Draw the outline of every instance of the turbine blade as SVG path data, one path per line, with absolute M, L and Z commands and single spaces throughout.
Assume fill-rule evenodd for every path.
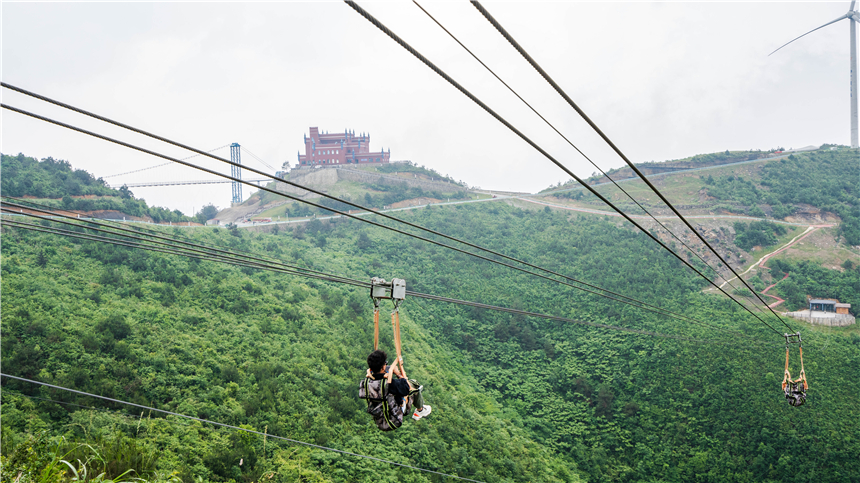
M 786 46 L 795 41 L 813 32 L 832 24 L 847 18 L 852 18 L 847 14 L 827 23 L 807 32 L 796 38 L 784 44 L 769 54 L 767 55 L 769 56 Z
M 852 0 L 850 5 L 849 12 L 854 10 L 855 1 L 857 0 Z

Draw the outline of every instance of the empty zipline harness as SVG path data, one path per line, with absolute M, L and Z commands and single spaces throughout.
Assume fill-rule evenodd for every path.
M 802 340 L 799 332 L 792 334 L 784 334 L 786 341 L 786 358 L 784 376 L 782 383 L 782 388 L 786 398 L 790 405 L 797 407 L 803 405 L 806 399 L 806 392 L 808 388 L 803 362 Z M 792 380 L 789 370 L 789 348 L 792 343 L 798 343 L 799 349 L 801 368 L 800 375 L 797 379 Z

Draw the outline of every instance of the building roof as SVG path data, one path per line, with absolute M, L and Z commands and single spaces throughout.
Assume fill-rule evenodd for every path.
M 845 303 L 837 303 L 835 304 L 836 308 L 850 308 L 851 306 L 851 304 Z
M 809 303 L 824 304 L 835 304 L 839 302 L 837 301 L 825 299 L 811 299 L 810 298 Z

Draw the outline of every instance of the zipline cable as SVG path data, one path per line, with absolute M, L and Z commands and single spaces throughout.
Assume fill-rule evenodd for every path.
M 56 228 L 48 228 L 38 225 L 24 222 L 7 220 L 5 224 L 22 229 L 98 242 L 105 243 L 173 255 L 181 256 L 203 260 L 271 271 L 307 277 L 325 281 L 343 283 L 364 288 L 369 288 L 369 283 L 354 281 L 340 277 L 329 277 L 298 271 L 268 266 L 266 265 L 223 256 L 201 254 L 180 249 L 172 249 L 149 246 L 140 243 L 124 241 L 119 239 L 97 235 L 85 234 L 73 231 Z
M 487 261 L 581 290 L 603 296 L 607 296 L 492 259 L 369 220 L 265 187 L 258 186 L 234 177 L 223 174 L 142 148 L 32 113 L 2 104 L 4 108 L 63 127 L 175 162 L 256 188 L 347 217 L 367 223 Z M 631 298 L 609 290 L 480 246 L 362 206 L 266 173 L 246 166 L 245 169 L 272 179 L 348 205 L 467 246 L 565 279 L 625 299 Z M 0 86 L 137 133 L 211 158 L 238 167 L 243 166 L 180 143 L 136 128 L 24 89 L 0 81 Z M 649 236 L 724 294 L 752 314 L 747 307 L 735 300 L 726 292 L 662 243 L 646 231 Z M 632 219 L 623 215 L 641 229 Z M 451 78 L 450 82 L 458 86 Z M 466 94 L 478 101 L 471 94 Z
M 312 269 L 288 265 L 274 258 L 263 258 L 250 254 L 239 252 L 231 252 L 231 251 L 169 237 L 156 233 L 143 233 L 139 231 L 94 220 L 82 219 L 47 210 L 27 206 L 2 200 L 0 205 L 20 209 L 25 209 L 40 212 L 50 216 L 44 216 L 21 212 L 17 213 L 59 223 L 63 223 L 69 225 L 82 227 L 82 225 L 74 223 L 70 223 L 50 218 L 54 216 L 102 227 L 108 228 L 113 230 L 147 236 L 196 248 L 200 248 L 211 251 L 232 256 L 245 257 L 259 262 L 280 264 L 289 268 L 299 270 L 303 270 L 321 275 L 330 276 L 334 275 Z M 16 214 L 15 210 L 7 210 L 12 214 Z M 139 240 L 150 241 L 140 237 Z M 96 230 L 115 234 L 104 230 Z M 97 229 L 86 227 L 88 229 L 95 230 Z
M 593 287 L 607 293 L 602 293 L 575 285 L 506 263 L 417 235 L 345 212 L 306 200 L 266 187 L 253 187 L 298 201 L 388 230 L 414 238 L 490 262 L 557 283 L 569 286 L 573 288 L 624 303 L 620 298 L 630 300 L 636 300 L 631 298 L 597 286 L 559 274 L 558 275 L 586 286 Z M 170 160 L 212 174 L 244 184 L 251 185 L 250 183 L 239 178 L 224 174 L 174 158 L 84 129 L 33 113 L 4 104 L 0 104 L 0 107 L 62 127 L 158 157 Z M 403 221 L 404 224 L 417 227 L 429 232 L 436 233 L 431 230 Z M 667 311 L 643 302 L 635 301 L 649 307 L 654 307 L 652 311 L 656 310 Z M 548 270 L 537 267 L 538 269 L 555 274 Z M 526 262 L 519 261 L 517 262 L 532 266 Z M 482 249 L 492 253 L 497 253 L 490 250 Z M 444 237 L 453 238 L 446 235 L 440 235 Z M 472 245 L 466 242 L 460 242 L 469 245 Z M 511 258 L 504 255 L 499 255 L 507 258 Z M 720 287 L 716 287 L 722 291 Z
M 672 211 L 711 251 L 732 273 L 738 279 L 754 294 L 761 304 L 765 305 L 776 318 L 790 331 L 795 332 L 761 297 L 734 269 L 698 231 L 689 222 L 647 178 L 611 140 L 585 113 L 548 74 L 492 16 L 477 0 L 471 0 L 472 4 L 523 57 L 590 126 L 625 162 Z M 583 185 L 583 180 L 576 178 Z
M 223 255 L 215 255 L 194 249 L 170 247 L 164 248 L 145 245 L 139 242 L 135 242 L 98 235 L 85 234 L 66 229 L 43 227 L 45 226 L 14 220 L 6 220 L 8 225 L 30 230 L 62 235 L 71 237 L 120 245 L 128 247 L 141 249 L 217 262 L 223 262 L 231 264 L 310 277 L 321 280 L 348 284 L 361 287 L 369 287 L 368 283 L 332 275 L 306 272 L 300 267 L 274 267 L 270 265 L 260 263 Z M 78 227 L 90 230 L 103 231 L 95 229 L 78 225 Z M 144 242 L 156 243 L 162 245 L 167 245 L 163 243 L 146 240 Z M 6 208 L 1 208 L 3 212 L 9 213 Z M 125 237 L 134 238 L 127 235 L 120 235 Z
M 50 228 L 19 221 L 7 220 L 5 224 L 28 230 L 117 245 L 169 254 L 201 259 L 215 262 L 219 262 L 316 279 L 330 282 L 343 283 L 369 289 L 370 283 L 333 276 L 324 276 L 280 268 L 254 262 L 249 262 L 217 255 L 208 256 L 197 253 L 181 251 L 184 249 L 167 249 L 154 247 L 132 242 L 126 242 L 117 239 L 95 235 L 88 235 L 62 229 Z M 407 290 L 407 294 L 414 297 L 477 308 L 556 321 L 658 337 L 698 343 L 732 345 L 722 341 L 694 338 L 625 327 L 573 319 L 521 310 L 416 292 Z M 771 345 L 766 342 L 759 342 L 766 345 Z
M 198 243 L 187 237 L 174 233 L 172 238 L 165 236 L 163 231 L 138 225 L 131 229 L 119 225 L 123 224 L 118 221 L 111 223 L 92 218 L 83 218 L 71 216 L 55 211 L 57 207 L 41 204 L 28 199 L 22 199 L 0 195 L 1 200 L 14 200 L 1 202 L 18 209 L 26 209 L 45 213 L 51 221 L 56 221 L 51 217 L 59 217 L 136 234 L 153 237 L 170 241 L 175 241 L 197 247 L 234 255 L 247 257 L 259 261 L 281 264 L 287 267 L 329 276 L 345 277 L 341 275 L 318 271 L 309 267 L 291 266 L 276 258 L 251 253 L 226 250 L 220 248 Z M 10 214 L 24 214 L 13 210 Z M 19 205 L 14 202 L 25 203 L 25 205 Z
M 271 434 L 196 417 L 143 405 L 64 387 L 26 378 L 0 373 L 0 376 L 7 378 L 55 389 L 65 391 L 114 403 L 174 416 L 212 425 L 284 441 L 313 448 L 342 454 L 402 467 L 455 479 L 480 483 L 484 482 L 455 475 L 441 472 L 375 457 L 351 452 L 310 443 Z
M 218 252 L 232 256 L 246 257 L 261 262 L 278 264 L 294 270 L 303 270 L 327 276 L 334 276 L 331 274 L 286 264 L 277 259 L 269 258 L 260 258 L 250 254 L 233 252 L 155 234 L 145 234 L 130 229 L 92 220 L 81 219 L 59 213 L 9 202 L 4 200 L 0 203 L 9 214 L 18 214 L 77 227 L 83 227 L 90 230 L 99 231 L 117 235 L 114 232 L 90 227 L 85 227 L 79 223 L 86 223 L 128 233 L 133 233 L 137 235 L 144 235 L 197 248 Z M 649 306 L 644 302 L 630 298 L 636 304 L 612 298 L 615 300 L 637 308 L 642 308 L 662 315 L 666 315 L 715 329 L 743 336 L 745 335 L 731 330 L 711 325 L 701 321 L 654 306 Z M 45 216 L 17 211 L 13 209 L 21 210 L 25 209 L 40 212 L 50 216 Z M 72 223 L 51 218 L 51 216 L 64 218 L 78 222 Z M 137 236 L 120 235 L 144 241 L 151 241 Z M 161 242 L 152 242 L 159 244 L 172 246 Z
M 625 213 L 619 209 L 610 201 L 585 182 L 574 173 L 491 108 L 458 83 L 452 78 L 384 25 L 355 2 L 350 0 L 343 0 L 354 10 L 444 79 L 532 147 L 578 182 L 585 188 L 666 250 L 729 298 L 781 337 L 784 335 L 752 311 L 745 305 L 731 297 L 725 290 L 707 277 L 686 260 L 674 252 L 664 243 Z
M 617 188 L 641 210 L 692 254 L 698 258 L 703 264 L 714 272 L 719 277 L 726 279 L 692 248 L 688 245 L 671 230 L 661 222 L 631 195 L 567 137 L 529 103 L 467 47 L 431 14 L 415 0 L 413 3 L 491 74 L 515 96 L 546 124 L 562 138 Z M 729 280 L 725 280 L 732 289 L 737 289 Z
M 56 220 L 49 217 L 30 213 L 17 212 L 9 208 L 26 209 L 54 215 L 79 222 L 87 223 L 137 235 L 142 233 L 127 228 L 119 227 L 91 220 L 83 220 L 69 216 L 44 210 L 32 208 L 19 204 L 2 201 L 3 210 L 11 214 L 20 214 L 44 220 L 111 234 L 167 246 L 174 248 L 170 243 L 158 242 L 135 236 L 121 234 L 106 230 L 84 226 L 77 223 L 72 223 L 60 220 Z M 306 268 L 289 265 L 275 259 L 267 259 L 256 257 L 250 254 L 233 252 L 194 243 L 187 242 L 164 236 L 155 234 L 149 236 L 193 247 L 190 251 L 208 254 L 207 252 L 194 249 L 201 248 L 210 252 L 218 252 L 233 257 L 242 257 L 251 259 L 264 264 L 275 264 L 293 270 L 299 270 L 314 273 L 328 277 L 339 278 L 343 280 L 350 280 L 347 278 Z M 765 342 L 742 333 L 716 326 L 657 307 L 650 308 L 643 302 L 633 299 L 638 305 L 623 301 L 617 300 L 633 307 L 647 310 L 662 315 L 666 315 L 709 328 L 723 331 L 746 338 L 759 343 Z

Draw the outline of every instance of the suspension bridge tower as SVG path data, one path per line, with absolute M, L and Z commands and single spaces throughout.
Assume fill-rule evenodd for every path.
M 235 205 L 242 203 L 242 184 L 237 181 L 232 181 L 232 204 Z M 231 162 L 241 165 L 240 146 L 237 142 L 230 145 Z M 241 179 L 241 167 L 234 165 L 231 168 L 231 175 L 235 178 Z

